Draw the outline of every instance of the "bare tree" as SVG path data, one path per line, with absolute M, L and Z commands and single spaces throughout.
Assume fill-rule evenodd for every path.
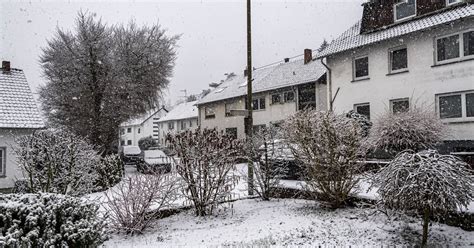
M 381 198 L 381 202 L 385 207 L 406 211 L 415 211 L 423 216 L 423 228 L 422 247 L 426 247 L 428 238 L 428 229 L 431 216 L 435 216 L 467 207 L 474 198 L 474 182 L 473 171 L 470 171 L 467 164 L 458 158 L 450 155 L 440 155 L 436 150 L 430 150 L 417 153 L 412 151 L 406 151 L 401 153 L 377 174 L 373 186 L 378 187 L 378 193 Z
M 76 26 L 74 32 L 65 31 L 58 29 L 56 35 L 48 41 L 48 45 L 44 48 L 40 60 L 47 83 L 39 89 L 43 109 L 48 119 L 49 124 L 53 126 L 66 126 L 76 134 L 86 138 L 94 145 L 104 151 L 110 151 L 117 138 L 119 124 L 133 117 L 143 114 L 159 105 L 160 92 L 168 86 L 176 57 L 175 49 L 178 36 L 166 36 L 164 29 L 157 25 L 149 27 L 139 27 L 133 22 L 126 26 L 121 25 L 111 26 L 106 25 L 93 14 L 80 12 L 76 20 Z
M 221 133 L 214 129 L 197 129 L 193 131 L 190 130 L 173 135 L 168 135 L 167 140 L 179 159 L 176 162 L 176 170 L 186 184 L 183 188 L 183 193 L 194 206 L 196 215 L 201 216 L 211 214 L 219 203 L 231 197 L 231 192 L 239 180 L 239 176 L 233 172 L 237 158 L 241 157 L 242 149 L 242 142 L 230 136 Z
M 279 131 L 281 130 L 274 128 L 265 128 L 254 133 L 252 139 L 248 139 L 245 144 L 245 152 L 248 160 L 253 161 L 254 171 L 255 192 L 264 200 L 270 200 L 271 192 L 272 189 L 279 185 L 279 178 L 286 174 L 288 170 L 287 163 L 290 156 L 292 157 L 291 151 L 287 147 L 286 143 L 278 139 Z
M 437 144 L 445 137 L 447 132 L 446 125 L 442 123 L 440 119 L 430 109 L 415 106 L 407 111 L 399 113 L 395 113 L 388 112 L 378 118 L 375 122 L 370 132 L 368 140 L 369 148 L 382 150 L 394 156 L 400 152 L 406 150 L 410 150 L 419 151 L 425 149 L 433 148 Z
M 174 201 L 177 199 L 180 185 L 174 176 L 170 175 L 156 173 L 149 175 L 134 175 L 124 180 L 115 187 L 105 193 L 107 200 L 104 205 L 104 207 L 110 215 L 111 227 L 118 231 L 123 231 L 129 234 L 135 234 L 140 233 L 148 227 L 155 219 L 152 212 L 157 213 L 162 209 L 171 208 Z
M 297 113 L 286 121 L 283 126 L 285 134 L 286 141 L 290 143 L 290 147 L 298 160 L 304 164 L 304 171 L 307 190 L 313 193 L 316 198 L 328 202 L 332 208 L 338 208 L 345 204 L 351 192 L 356 186 L 358 182 L 357 176 L 360 171 L 360 165 L 356 162 L 363 156 L 361 145 L 363 134 L 361 127 L 356 121 L 343 115 L 336 115 L 331 112 L 320 112 L 312 110 L 305 110 Z

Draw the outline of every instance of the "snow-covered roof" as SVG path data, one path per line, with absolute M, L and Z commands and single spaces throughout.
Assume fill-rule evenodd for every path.
M 147 112 L 147 113 L 140 116 L 136 118 L 131 119 L 125 122 L 124 122 L 120 125 L 121 127 L 134 126 L 140 125 L 153 116 L 157 113 L 161 111 L 169 112 L 163 107 L 162 107 L 158 109 L 159 110 L 154 109 Z
M 399 24 L 394 26 L 390 26 L 382 30 L 370 33 L 360 34 L 361 21 L 359 21 L 353 26 L 339 37 L 328 45 L 322 52 L 317 55 L 318 59 L 324 57 L 341 52 L 353 49 L 367 45 L 397 37 L 411 33 L 431 28 L 465 18 L 470 18 L 474 17 L 474 4 L 470 4 L 461 6 L 410 21 Z
M 302 59 L 301 59 L 279 64 L 275 66 L 267 67 L 260 69 L 254 70 L 252 75 L 253 79 L 252 89 L 254 93 L 264 92 L 267 91 L 316 81 L 325 74 L 326 70 L 320 61 L 312 61 L 306 65 Z M 243 96 L 247 94 L 247 77 L 243 75 L 237 75 L 225 81 L 218 87 L 197 102 L 198 105 Z
M 5 71 L 0 68 L 0 128 L 44 128 L 44 123 L 41 117 L 39 110 L 25 76 L 22 70 L 12 68 L 10 71 Z
M 172 109 L 172 110 L 159 120 L 156 122 L 161 122 L 175 120 L 180 120 L 194 118 L 198 118 L 198 112 L 197 107 L 196 105 L 197 101 L 194 101 L 190 102 L 186 102 L 179 104 Z

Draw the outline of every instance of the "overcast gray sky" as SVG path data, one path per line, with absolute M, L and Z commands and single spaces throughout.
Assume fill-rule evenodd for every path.
M 143 25 L 159 22 L 171 34 L 182 34 L 178 50 L 178 58 L 167 97 L 175 101 L 185 94 L 180 91 L 186 89 L 189 94 L 198 93 L 212 82 L 217 82 L 224 78 L 224 73 L 229 72 L 241 73 L 246 65 L 246 1 L 177 0 L 173 1 L 121 1 L 117 2 L 107 1 L 92 2 L 70 1 L 16 1 L 0 0 L 0 60 L 10 60 L 13 67 L 23 69 L 34 92 L 38 86 L 46 82 L 41 75 L 41 68 L 38 61 L 41 50 L 46 44 L 46 40 L 54 35 L 56 28 L 72 29 L 77 12 L 82 9 L 94 12 L 109 24 L 126 23 L 131 19 Z M 362 14 L 361 0 L 332 1 L 328 0 L 298 1 L 282 1 L 254 0 L 252 17 L 253 33 L 253 54 L 254 66 L 258 67 L 302 53 L 304 48 L 316 49 L 325 37 L 328 41 L 335 38 L 357 21 Z

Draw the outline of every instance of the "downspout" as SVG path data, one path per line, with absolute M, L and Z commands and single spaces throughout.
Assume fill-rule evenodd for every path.
M 323 65 L 327 70 L 327 89 L 328 87 L 327 94 L 327 100 L 328 108 L 330 112 L 333 112 L 333 107 L 332 90 L 331 73 L 331 69 L 324 61 L 324 57 L 320 59 L 320 60 Z

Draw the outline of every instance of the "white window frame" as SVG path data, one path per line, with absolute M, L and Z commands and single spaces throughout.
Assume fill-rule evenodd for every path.
M 406 1 L 404 1 L 394 4 L 393 9 L 393 14 L 394 22 L 399 22 L 407 20 L 417 16 L 417 0 L 415 0 L 415 11 L 414 15 L 409 16 L 399 19 L 397 19 L 397 6 L 406 3 Z
M 369 106 L 369 115 L 368 119 L 370 120 L 371 114 L 370 103 L 368 102 L 364 102 L 366 103 L 362 103 L 354 104 L 353 108 L 354 112 L 358 113 L 357 111 L 357 107 L 365 106 Z
M 256 97 L 252 99 L 252 106 L 251 106 L 253 111 L 265 111 L 266 107 L 267 109 L 267 104 L 266 97 L 264 96 L 260 97 Z M 258 104 L 257 103 L 257 108 L 255 109 L 253 109 L 253 101 L 254 101 L 257 100 Z M 265 108 L 261 108 L 260 109 L 262 98 L 265 103 Z
M 6 147 L 0 147 L 1 156 L 0 173 L 0 177 L 4 177 L 6 174 L 6 161 L 7 151 Z
M 352 64 L 353 77 L 353 81 L 368 79 L 369 79 L 370 75 L 370 59 L 368 55 L 360 55 L 362 56 L 353 57 Z M 361 59 L 363 58 L 367 58 L 368 62 L 367 64 L 368 74 L 366 76 L 356 77 L 356 60 Z
M 446 0 L 446 6 L 449 6 L 461 3 L 464 1 L 461 0 L 456 0 L 453 2 L 451 4 L 449 0 Z
M 436 94 L 435 98 L 436 102 L 436 113 L 438 117 L 439 118 L 440 118 L 442 122 L 448 123 L 463 122 L 474 122 L 474 117 L 467 117 L 467 103 L 466 94 L 470 94 L 474 93 L 474 90 L 470 90 L 468 91 L 452 92 L 448 93 Z M 447 118 L 441 119 L 440 107 L 439 100 L 440 97 L 450 96 L 454 96 L 455 95 L 460 95 L 461 97 L 461 110 L 462 116 L 458 118 Z
M 389 68 L 389 72 L 390 74 L 402 72 L 408 71 L 408 50 L 406 45 L 401 45 L 403 46 L 399 46 L 391 48 L 390 48 L 388 52 Z M 392 68 L 392 64 L 393 52 L 399 50 L 403 50 L 401 49 L 406 49 L 407 53 L 407 62 L 406 60 L 407 67 L 402 69 L 394 70 Z
M 406 98 L 400 98 L 392 99 L 389 101 L 390 111 L 393 114 L 395 114 L 393 110 L 393 103 L 397 102 L 408 101 L 408 110 L 410 110 L 412 104 L 409 97 L 404 97 Z
M 215 109 L 212 107 L 204 107 L 204 115 L 205 119 L 212 119 L 216 117 Z M 208 110 L 212 111 L 213 114 L 208 114 Z
M 436 65 L 440 65 L 455 62 L 461 61 L 474 58 L 474 54 L 465 56 L 464 53 L 464 33 L 466 33 L 474 31 L 473 27 L 469 29 L 452 33 L 446 35 L 440 36 L 434 38 L 434 60 Z M 438 40 L 441 39 L 451 36 L 458 36 L 459 40 L 459 54 L 460 56 L 456 58 L 444 60 L 442 61 L 438 61 Z

